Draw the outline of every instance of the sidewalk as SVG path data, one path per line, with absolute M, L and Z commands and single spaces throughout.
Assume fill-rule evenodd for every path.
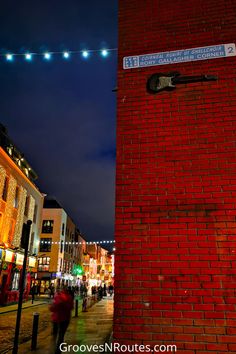
M 96 303 L 86 312 L 81 312 L 81 305 L 78 318 L 73 317 L 65 336 L 64 342 L 71 345 L 99 345 L 109 341 L 110 336 L 112 332 L 113 320 L 113 299 L 109 297 Z M 52 341 L 51 330 L 49 327 L 48 329 L 42 332 L 38 336 L 38 343 L 36 351 L 30 351 L 31 342 L 22 343 L 19 347 L 18 354 L 54 354 L 54 345 Z M 74 353 L 75 351 L 68 349 L 67 353 Z M 82 351 L 86 354 L 90 351 Z M 94 353 L 91 350 L 90 353 Z
M 27 301 L 22 304 L 22 309 L 23 309 L 27 308 L 41 305 L 46 304 L 48 304 L 48 300 L 38 299 L 33 301 L 35 302 L 32 304 L 31 300 Z M 5 313 L 17 311 L 18 305 L 18 303 L 15 303 L 17 304 L 2 306 L 0 308 L 0 315 Z

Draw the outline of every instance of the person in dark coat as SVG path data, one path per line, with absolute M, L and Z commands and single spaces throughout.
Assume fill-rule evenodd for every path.
M 36 291 L 36 287 L 34 283 L 31 288 L 31 292 L 30 290 L 31 294 L 31 296 L 32 304 L 33 304 L 35 297 Z
M 106 285 L 104 282 L 103 291 L 103 296 L 106 297 L 107 295 L 107 290 Z
M 98 287 L 98 300 L 101 300 L 103 297 L 103 289 L 101 285 Z

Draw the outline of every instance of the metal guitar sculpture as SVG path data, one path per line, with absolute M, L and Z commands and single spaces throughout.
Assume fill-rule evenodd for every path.
M 171 72 L 167 74 L 158 73 L 154 74 L 148 79 L 147 84 L 147 91 L 150 93 L 157 93 L 164 90 L 173 90 L 177 87 L 174 86 L 177 84 L 191 83 L 205 81 L 216 81 L 218 77 L 209 75 L 191 76 L 180 76 L 180 72 Z

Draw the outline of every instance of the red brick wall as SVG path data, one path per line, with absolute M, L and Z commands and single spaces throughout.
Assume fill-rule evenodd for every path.
M 137 69 L 122 70 L 122 61 L 124 56 L 158 52 L 235 42 L 236 26 L 236 1 L 230 0 L 119 0 L 119 56 L 117 106 L 117 173 L 116 196 L 116 262 L 114 339 L 122 343 L 177 344 L 178 353 L 192 354 L 217 353 L 236 353 L 236 146 L 236 57 L 207 60 Z M 209 74 L 218 75 L 219 81 L 179 85 L 175 91 L 151 95 L 146 92 L 146 80 L 152 73 L 176 70 L 186 75 Z

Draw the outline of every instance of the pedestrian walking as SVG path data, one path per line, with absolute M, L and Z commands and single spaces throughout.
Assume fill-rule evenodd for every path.
M 102 299 L 103 297 L 103 289 L 101 285 L 98 287 L 98 301 Z
M 83 298 L 82 307 L 82 312 L 87 312 L 87 299 L 88 301 L 87 292 L 87 288 L 85 284 L 84 286 Z
M 33 284 L 30 291 L 31 295 L 32 305 L 34 302 L 35 298 L 36 288 L 35 284 Z
M 68 288 L 63 288 L 63 290 L 57 292 L 54 296 L 53 302 L 50 306 L 49 308 L 52 313 L 53 333 L 53 337 L 56 344 L 55 354 L 57 354 L 61 353 L 60 346 L 61 343 L 63 343 L 65 334 L 69 324 L 71 316 L 71 312 L 73 308 L 73 300 L 67 289 Z
M 91 291 L 92 295 L 92 299 L 95 301 L 96 293 L 96 286 L 92 286 Z
M 110 284 L 108 290 L 109 288 L 109 293 L 111 297 L 113 294 L 114 288 L 112 284 Z
M 50 292 L 49 293 L 50 298 L 53 298 L 54 296 L 55 289 L 53 284 L 50 284 L 49 289 Z
M 68 286 L 68 291 L 72 298 L 73 300 L 75 296 L 75 290 L 73 286 L 71 287 L 72 286 Z
M 104 282 L 103 291 L 103 296 L 106 297 L 107 295 L 107 288 L 105 283 Z

